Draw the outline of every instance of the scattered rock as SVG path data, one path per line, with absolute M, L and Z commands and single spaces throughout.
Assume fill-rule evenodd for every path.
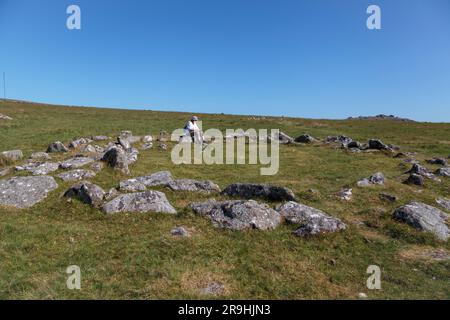
M 147 150 L 152 148 L 153 147 L 153 143 L 149 142 L 146 142 L 148 143 L 144 143 L 141 147 L 141 150 Z
M 346 119 L 349 120 L 390 120 L 403 121 L 412 122 L 414 121 L 406 118 L 403 118 L 392 115 L 378 114 L 380 115 L 372 116 L 366 116 L 350 117 Z
M 158 146 L 159 149 L 164 150 L 168 150 L 168 146 L 166 144 L 162 143 L 161 142 Z
M 170 140 L 170 138 L 169 134 L 165 131 L 160 131 L 160 133 L 158 139 L 159 142 L 166 142 Z
M 189 237 L 190 235 L 186 228 L 182 227 L 176 227 L 171 230 L 171 235 L 181 237 Z
M 383 173 L 379 172 L 378 172 L 367 178 L 357 182 L 357 184 L 359 187 L 363 187 L 371 185 L 383 185 L 385 180 Z
M 368 143 L 368 147 L 369 149 L 382 150 L 392 150 L 380 140 L 376 139 L 370 139 Z
M 266 184 L 246 184 L 236 183 L 230 185 L 223 190 L 222 194 L 234 197 L 241 197 L 247 199 L 251 199 L 256 197 L 265 199 L 273 201 L 281 201 L 285 200 L 290 201 L 294 201 L 295 197 L 294 193 L 289 189 L 284 187 L 274 186 Z
M 426 160 L 427 163 L 437 165 L 447 166 L 448 164 L 447 160 L 443 158 L 434 158 Z
M 214 282 L 212 283 L 211 283 L 206 287 L 201 290 L 201 294 L 205 295 L 209 295 L 214 296 L 223 295 L 225 291 L 225 287 L 223 284 L 215 282 Z
M 315 138 L 308 134 L 305 134 L 301 135 L 296 138 L 295 137 L 295 142 L 302 143 L 312 143 L 318 141 Z
M 279 132 L 278 135 L 278 140 L 280 144 L 289 144 L 294 142 L 294 139 L 283 132 Z
M 127 139 L 122 137 L 118 137 L 118 143 L 122 146 L 124 150 L 129 150 L 131 149 L 131 145 L 128 139 L 127 137 Z
M 325 143 L 340 143 L 342 147 L 347 148 L 348 144 L 350 144 L 353 140 L 352 138 L 342 135 L 338 136 L 330 136 L 325 139 Z
M 313 235 L 334 232 L 345 229 L 346 226 L 340 219 L 332 217 L 325 213 L 319 210 L 296 202 L 291 201 L 278 206 L 276 209 L 287 222 L 300 225 L 302 226 L 293 233 L 298 236 Z
M 81 145 L 85 145 L 90 143 L 93 141 L 87 138 L 80 138 L 75 140 L 74 140 L 69 143 L 69 148 L 74 149 L 75 149 L 81 146 Z
M 36 177 L 30 176 L 28 177 L 14 177 L 8 180 L 0 180 L 0 205 L 9 206 L 21 209 L 30 207 L 46 198 L 48 193 L 56 189 L 58 185 L 52 176 L 44 176 Z
M 79 168 L 86 165 L 91 163 L 95 161 L 93 158 L 89 157 L 75 157 L 65 161 L 60 164 L 60 168 L 65 170 L 70 169 Z
M 121 195 L 115 198 L 103 206 L 103 211 L 108 214 L 123 212 L 140 213 L 150 212 L 171 213 L 171 214 L 176 213 L 175 209 L 168 201 L 164 193 L 157 191 L 148 190 L 143 192 L 137 193 L 133 193 Z
M 133 144 L 141 141 L 141 137 L 139 136 L 129 136 L 127 139 L 130 144 Z
M 217 192 L 221 191 L 219 186 L 211 181 L 207 180 L 205 181 L 201 181 L 190 179 L 180 179 L 176 180 L 168 182 L 168 187 L 174 191 L 182 191 L 201 192 L 206 193 Z
M 13 162 L 17 161 L 23 158 L 23 154 L 21 150 L 10 150 L 8 151 L 4 151 L 0 153 L 0 158 L 2 158 L 8 161 Z
M 49 146 L 47 149 L 47 153 L 65 153 L 69 151 L 69 150 L 62 142 L 58 141 L 49 145 Z
M 363 145 L 360 142 L 356 141 L 353 141 L 349 142 L 346 146 L 347 148 L 352 149 L 356 149 L 360 150 L 363 149 Z
M 86 182 L 82 182 L 71 187 L 64 195 L 64 197 L 75 198 L 83 202 L 97 207 L 101 205 L 105 194 L 104 190 L 100 187 L 94 184 Z
M 450 167 L 443 167 L 445 168 L 440 168 L 434 173 L 437 175 L 443 176 L 446 177 L 450 177 Z
M 78 169 L 70 171 L 64 172 L 56 176 L 58 177 L 64 181 L 76 181 L 80 180 L 89 179 L 95 177 L 96 173 L 90 170 Z
M 380 193 L 379 196 L 381 200 L 384 200 L 390 202 L 395 202 L 399 199 L 395 196 L 387 193 Z
M 116 147 L 112 147 L 110 150 L 105 153 L 101 160 L 105 162 L 111 167 L 124 173 L 124 174 L 128 174 L 130 173 L 128 165 L 128 159 L 125 153 L 122 149 Z
M 403 182 L 406 184 L 421 186 L 424 186 L 424 178 L 420 175 L 413 173 L 409 174 L 411 175 Z
M 450 200 L 443 198 L 438 198 L 440 199 L 436 199 L 436 203 L 437 203 L 442 207 L 447 210 L 450 211 Z
M 143 143 L 148 143 L 153 142 L 153 137 L 151 135 L 147 135 L 143 137 L 142 140 Z
M 92 139 L 94 141 L 105 141 L 110 140 L 110 137 L 100 135 L 98 136 L 93 136 Z
M 137 178 L 129 179 L 125 181 L 121 181 L 119 186 L 120 190 L 132 192 L 140 191 L 144 191 L 147 187 L 158 186 L 164 186 L 168 185 L 172 181 L 173 181 L 171 173 L 168 171 L 160 171 L 162 172 L 157 172 L 150 175 L 138 177 Z
M 6 115 L 0 113 L 0 120 L 12 120 L 14 119 Z
M 24 165 L 14 167 L 18 171 L 27 171 L 33 174 L 34 175 L 46 175 L 50 173 L 58 170 L 60 164 L 58 163 L 44 162 L 46 163 L 38 162 L 34 162 L 32 163 L 28 163 Z
M 100 162 L 97 162 L 93 163 L 90 167 L 93 171 L 98 172 L 102 171 L 102 170 L 104 166 L 104 164 Z
M 413 164 L 412 168 L 408 171 L 404 173 L 416 174 L 430 179 L 437 181 L 441 181 L 437 177 L 426 168 L 418 164 Z
M 81 152 L 84 153 L 96 153 L 98 152 L 96 148 L 93 146 L 89 144 L 90 145 L 87 145 L 81 149 Z
M 281 222 L 281 218 L 280 214 L 266 205 L 257 202 L 253 200 L 237 200 L 217 202 L 213 200 L 201 203 L 195 203 L 191 204 L 192 209 L 198 214 L 208 216 L 216 227 L 234 230 L 255 229 L 265 230 L 276 228 Z
M 353 200 L 352 199 L 352 189 L 350 188 L 345 188 L 338 192 L 337 196 L 342 200 L 349 201 Z
M 418 202 L 412 202 L 395 210 L 394 217 L 398 220 L 406 223 L 416 229 L 433 233 L 440 239 L 446 241 L 450 236 L 450 231 L 444 222 L 448 219 L 448 214 L 434 207 Z
M 51 157 L 48 153 L 44 152 L 37 152 L 32 154 L 30 158 L 34 160 L 51 160 Z
M 121 137 L 125 139 L 129 138 L 129 137 L 133 136 L 132 131 L 126 130 L 122 131 L 121 130 L 120 137 Z

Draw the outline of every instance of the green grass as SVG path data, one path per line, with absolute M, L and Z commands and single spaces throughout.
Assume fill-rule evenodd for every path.
M 408 166 L 401 166 L 402 161 L 381 153 L 367 154 L 352 154 L 324 145 L 305 146 L 280 146 L 280 170 L 276 176 L 259 176 L 259 165 L 172 165 L 169 152 L 155 149 L 141 152 L 138 162 L 130 168 L 132 177 L 169 169 L 176 178 L 209 179 L 224 187 L 233 182 L 264 182 L 290 187 L 302 203 L 321 209 L 346 221 L 348 229 L 340 233 L 308 238 L 296 238 L 291 233 L 296 226 L 284 225 L 272 231 L 231 232 L 214 228 L 209 221 L 186 208 L 189 202 L 203 200 L 208 196 L 191 193 L 177 193 L 161 188 L 178 211 L 178 215 L 150 214 L 120 214 L 109 217 L 99 211 L 77 201 L 69 203 L 60 196 L 71 184 L 58 180 L 59 188 L 44 201 L 27 210 L 0 209 L 0 299 L 189 299 L 206 298 L 199 293 L 211 280 L 225 283 L 225 294 L 216 298 L 235 299 L 355 299 L 360 291 L 375 299 L 450 299 L 450 261 L 437 262 L 404 257 L 401 252 L 431 248 L 450 250 L 450 245 L 393 220 L 392 213 L 395 208 L 411 200 L 418 200 L 433 205 L 436 197 L 450 195 L 450 179 L 443 178 L 443 183 L 430 182 L 422 189 L 401 184 Z M 11 116 L 14 120 L 0 122 L 0 150 L 21 149 L 27 158 L 32 152 L 44 151 L 50 142 L 60 140 L 66 143 L 74 138 L 95 135 L 115 136 L 122 130 L 132 130 L 135 135 L 158 134 L 160 130 L 170 131 L 183 125 L 190 114 L 53 106 L 0 100 L 0 112 Z M 418 152 L 417 159 L 422 160 L 435 156 L 447 156 L 450 152 L 450 124 L 357 120 L 332 121 L 269 117 L 260 120 L 242 116 L 200 114 L 205 129 L 212 128 L 278 128 L 293 136 L 308 133 L 321 138 L 331 135 L 344 134 L 364 142 L 371 138 L 381 138 L 384 142 L 401 146 L 402 150 Z M 333 194 L 345 186 L 354 186 L 355 182 L 377 171 L 382 171 L 388 179 L 384 186 L 354 189 L 354 199 L 350 202 L 339 201 Z M 105 189 L 117 186 L 119 181 L 128 178 L 106 167 L 92 181 Z M 82 270 L 82 289 L 74 292 L 66 288 L 66 267 L 77 264 Z M 367 290 L 366 285 L 366 268 L 373 263 L 382 269 L 382 290 Z M 170 229 L 181 224 L 192 231 L 192 238 L 180 239 L 170 236 Z M 388 192 L 399 196 L 399 203 L 391 204 L 378 199 L 379 192 Z M 310 188 L 318 190 L 318 195 L 308 192 Z

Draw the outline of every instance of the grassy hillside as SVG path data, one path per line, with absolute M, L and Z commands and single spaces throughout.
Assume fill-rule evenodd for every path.
M 195 165 L 173 166 L 169 152 L 156 148 L 141 152 L 138 162 L 130 168 L 132 177 L 169 169 L 175 178 L 209 179 L 224 187 L 233 182 L 264 182 L 290 187 L 301 202 L 340 218 L 349 226 L 344 232 L 300 239 L 292 235 L 293 226 L 283 225 L 272 231 L 233 232 L 215 229 L 207 219 L 196 215 L 186 207 L 190 202 L 209 198 L 200 194 L 173 192 L 160 187 L 179 213 L 174 216 L 159 214 L 121 214 L 109 217 L 100 211 L 77 201 L 69 203 L 60 196 L 71 184 L 58 180 L 59 188 L 44 201 L 27 210 L 0 209 L 0 299 L 53 299 L 121 299 L 209 298 L 201 295 L 201 289 L 213 281 L 225 284 L 225 293 L 217 298 L 234 299 L 283 299 L 336 298 L 355 299 L 360 291 L 375 299 L 431 298 L 450 299 L 450 261 L 436 261 L 420 258 L 420 253 L 428 249 L 450 251 L 450 245 L 393 220 L 392 213 L 395 208 L 413 199 L 435 206 L 435 198 L 450 195 L 450 178 L 443 178 L 441 183 L 427 181 L 425 189 L 401 183 L 407 177 L 401 174 L 411 167 L 383 153 L 367 153 L 353 154 L 321 144 L 300 146 L 280 146 L 280 170 L 276 176 L 260 176 L 258 165 Z M 49 143 L 60 140 L 66 143 L 75 138 L 96 135 L 116 136 L 121 130 L 131 130 L 135 135 L 158 134 L 160 130 L 171 131 L 182 126 L 191 114 L 53 106 L 0 100 L 0 112 L 14 119 L 0 121 L 0 150 L 22 149 L 26 158 L 33 152 L 45 150 Z M 344 134 L 361 141 L 376 138 L 401 147 L 403 151 L 418 152 L 417 159 L 422 161 L 435 156 L 447 157 L 450 153 L 450 125 L 386 120 L 349 120 L 341 121 L 200 114 L 204 128 L 278 128 L 292 136 L 308 133 L 320 138 L 330 135 Z M 348 202 L 340 200 L 333 195 L 344 186 L 354 186 L 357 181 L 377 171 L 382 171 L 387 179 L 386 185 L 354 189 L 353 201 Z M 107 190 L 128 177 L 106 167 L 92 181 Z M 65 269 L 70 265 L 79 265 L 82 271 L 82 290 L 75 291 L 67 290 Z M 382 290 L 367 290 L 366 285 L 366 268 L 374 263 L 382 269 Z M 186 226 L 191 232 L 193 237 L 183 239 L 171 237 L 170 230 L 176 226 Z M 380 200 L 379 192 L 388 192 L 400 198 L 393 204 Z M 432 170 L 439 166 L 427 165 Z M 14 173 L 0 179 L 10 178 Z

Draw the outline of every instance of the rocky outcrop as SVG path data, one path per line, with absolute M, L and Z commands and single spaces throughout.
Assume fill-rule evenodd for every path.
M 352 193 L 352 189 L 350 188 L 345 188 L 343 189 L 337 193 L 337 197 L 342 200 L 349 201 L 351 201 L 353 196 Z
M 432 180 L 434 180 L 439 182 L 440 180 L 432 173 L 426 168 L 418 164 L 413 164 L 412 168 L 408 171 L 404 173 L 407 173 L 414 174 L 422 176 Z
M 96 173 L 90 170 L 78 169 L 74 170 L 70 171 L 64 172 L 56 176 L 58 177 L 64 181 L 77 181 L 81 180 L 88 179 L 95 177 Z
M 62 142 L 58 141 L 49 145 L 47 149 L 47 153 L 65 153 L 69 151 L 69 150 Z
M 104 205 L 103 207 L 103 211 L 108 214 L 121 213 L 119 212 L 142 213 L 151 212 L 168 213 L 172 214 L 176 212 L 175 208 L 170 204 L 166 197 L 164 193 L 156 191 L 149 190 L 143 192 L 120 195 Z
M 91 205 L 97 207 L 101 206 L 105 194 L 104 190 L 100 187 L 94 184 L 86 182 L 82 182 L 73 186 L 65 192 L 64 197 L 75 198 L 83 202 Z
M 36 177 L 30 176 L 28 177 L 14 177 L 8 180 L 0 180 L 0 205 L 14 207 L 20 209 L 28 208 L 40 202 L 47 197 L 48 193 L 56 189 L 58 185 L 52 177 L 48 176 L 42 176 Z
M 230 185 L 223 190 L 222 194 L 234 197 L 238 197 L 248 199 L 257 198 L 261 198 L 272 201 L 281 201 L 286 200 L 288 201 L 295 200 L 295 196 L 293 192 L 289 189 L 284 187 L 275 186 L 266 184 L 248 184 L 236 183 Z
M 191 206 L 195 213 L 209 217 L 215 227 L 234 230 L 255 229 L 265 230 L 276 228 L 282 221 L 280 214 L 266 205 L 257 202 L 253 200 L 237 200 L 217 202 L 213 200 L 201 203 L 193 203 Z
M 147 189 L 147 187 L 158 186 L 164 186 L 168 185 L 172 181 L 173 181 L 171 173 L 168 171 L 160 171 L 162 172 L 157 172 L 150 175 L 144 176 L 139 177 L 122 181 L 121 181 L 119 186 L 120 190 L 130 192 L 143 191 Z
M 293 232 L 298 236 L 312 235 L 335 232 L 345 229 L 346 226 L 340 219 L 332 217 L 322 211 L 296 202 L 291 201 L 278 206 L 276 209 L 287 222 L 294 224 L 299 224 L 300 228 Z
M 445 222 L 448 218 L 448 214 L 434 207 L 418 202 L 412 202 L 395 210 L 394 215 L 393 213 L 394 218 L 407 224 L 418 230 L 430 232 L 436 235 L 440 240 L 447 240 L 450 236 L 450 231 Z
M 329 136 L 325 139 L 325 143 L 337 143 L 341 144 L 342 147 L 347 148 L 349 143 L 350 144 L 353 140 L 353 139 L 347 136 L 341 135 L 339 136 Z
M 183 191 L 198 192 L 207 193 L 216 192 L 220 192 L 220 187 L 216 184 L 209 180 L 201 181 L 190 179 L 179 179 L 168 182 L 168 187 L 174 191 Z

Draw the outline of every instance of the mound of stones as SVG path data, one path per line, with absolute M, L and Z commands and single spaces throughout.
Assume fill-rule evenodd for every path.
M 206 202 L 191 204 L 191 207 L 195 213 L 209 217 L 215 227 L 234 230 L 257 229 L 262 230 L 273 229 L 277 227 L 282 221 L 280 214 L 265 204 L 259 203 L 253 200 L 234 200 L 217 202 L 214 199 Z
M 443 158 L 434 158 L 426 160 L 427 163 L 437 165 L 447 166 L 448 164 L 447 160 Z
M 385 178 L 383 174 L 384 173 L 378 172 L 369 177 L 364 179 L 357 182 L 357 185 L 360 187 L 364 187 L 372 185 L 383 185 L 385 181 Z
M 298 236 L 312 235 L 335 232 L 346 228 L 346 226 L 340 219 L 332 217 L 322 211 L 293 201 L 290 201 L 278 206 L 276 209 L 285 220 L 289 223 L 300 225 L 300 228 L 294 231 L 294 234 Z
M 438 238 L 445 241 L 450 237 L 450 231 L 446 224 L 446 220 L 448 219 L 448 214 L 436 208 L 426 204 L 418 202 L 410 202 L 410 203 L 395 210 L 394 215 L 393 213 L 394 218 L 407 224 L 418 230 L 434 233 L 433 234 Z
M 8 161 L 13 162 L 17 161 L 23 158 L 23 154 L 21 150 L 10 150 L 8 151 L 4 151 L 0 153 L 0 158 L 4 159 Z
M 47 197 L 48 193 L 56 189 L 58 185 L 52 176 L 30 176 L 28 177 L 16 177 L 6 180 L 0 180 L 0 205 L 14 207 L 20 209 L 28 208 L 40 202 Z
M 267 184 L 248 184 L 236 183 L 230 185 L 223 190 L 221 194 L 233 197 L 238 197 L 248 199 L 257 198 L 261 198 L 272 201 L 295 201 L 295 196 L 293 192 L 289 189 L 284 187 L 275 186 Z
M 120 195 L 102 206 L 102 210 L 108 214 L 112 214 L 124 212 L 143 213 L 149 212 L 168 213 L 172 214 L 177 213 L 175 209 L 168 201 L 164 193 L 158 191 L 148 190 L 143 192 L 126 194 Z
M 101 206 L 104 198 L 105 194 L 104 190 L 100 187 L 94 184 L 87 182 L 83 182 L 73 186 L 65 192 L 64 197 L 75 198 L 79 200 L 84 203 L 97 207 Z

